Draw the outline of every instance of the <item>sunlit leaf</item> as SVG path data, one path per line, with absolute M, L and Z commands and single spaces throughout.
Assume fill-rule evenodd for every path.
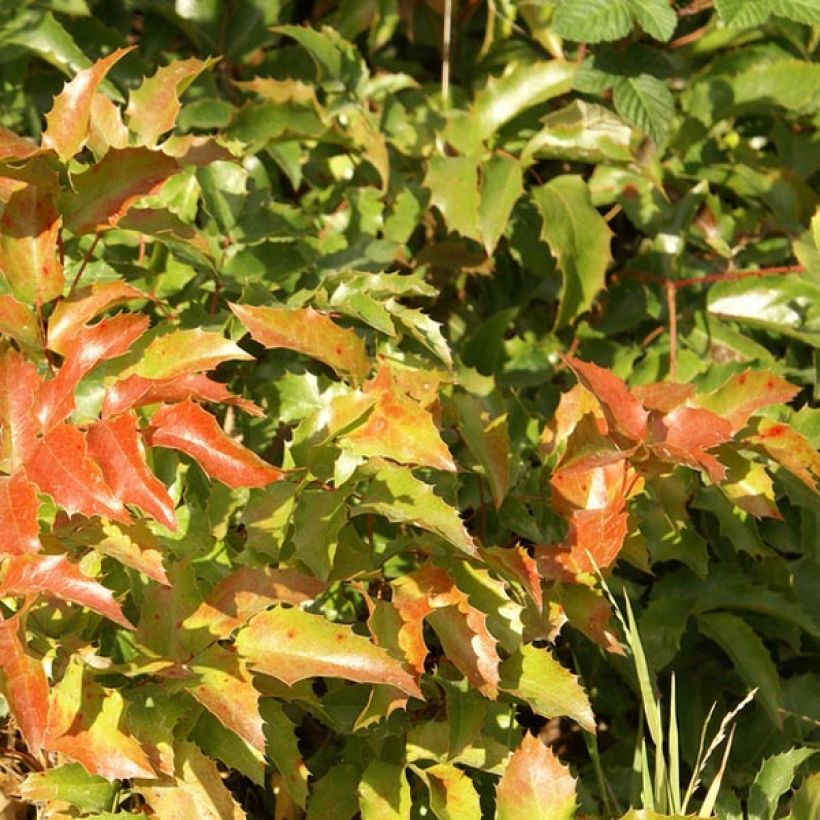
M 28 480 L 24 471 L 18 471 L 11 476 L 0 476 L 0 521 L 4 522 L 0 534 L 0 553 L 17 554 L 38 552 L 41 547 L 38 535 L 38 523 L 37 516 L 39 504 L 35 485 Z
M 820 454 L 804 436 L 789 426 L 766 419 L 761 419 L 756 425 L 753 435 L 746 437 L 744 441 L 781 465 L 798 477 L 811 489 L 815 489 L 820 478 Z
M 36 314 L 29 306 L 23 304 L 9 294 L 2 294 L 0 298 L 0 333 L 16 341 L 25 349 L 37 349 L 41 346 Z
M 33 411 L 34 399 L 41 382 L 34 365 L 24 359 L 22 355 L 11 348 L 0 352 L 0 463 L 5 471 L 12 473 L 25 463 L 36 443 L 37 424 Z

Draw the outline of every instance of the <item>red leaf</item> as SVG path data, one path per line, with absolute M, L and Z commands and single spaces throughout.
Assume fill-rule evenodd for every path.
M 97 515 L 127 522 L 130 518 L 122 503 L 111 492 L 105 482 L 99 465 L 88 456 L 86 437 L 80 430 L 68 424 L 63 424 L 56 427 L 39 440 L 32 452 L 26 466 L 29 478 L 44 492 L 48 494 L 71 515 L 81 513 L 87 516 Z
M 0 523 L 0 553 L 17 554 L 38 552 L 41 547 L 38 535 L 38 525 L 37 516 L 39 505 L 35 485 L 29 481 L 24 472 L 20 471 L 9 477 L 0 477 Z
M 121 280 L 99 283 L 75 292 L 71 299 L 64 300 L 57 304 L 48 321 L 48 348 L 65 355 L 77 332 L 88 322 L 100 313 L 116 305 L 132 299 L 146 299 L 150 297 Z
M 114 416 L 128 409 L 158 403 L 174 403 L 190 399 L 206 402 L 235 405 L 255 416 L 263 416 L 263 411 L 253 402 L 231 393 L 224 385 L 201 374 L 185 373 L 171 378 L 154 380 L 135 375 L 114 383 L 107 389 L 101 412 L 103 418 Z
M 575 574 L 594 572 L 596 566 L 600 569 L 604 569 L 614 562 L 622 547 L 627 531 L 627 515 L 623 498 L 619 498 L 601 509 L 591 509 L 575 511 L 570 519 L 569 542 L 571 550 L 568 560 L 564 565 Z
M 132 625 L 125 617 L 118 602 L 114 598 L 112 592 L 93 579 L 83 574 L 77 565 L 70 563 L 65 555 L 28 555 L 10 556 L 6 563 L 6 570 L 0 585 L 0 593 L 23 595 L 42 593 L 86 607 L 129 629 L 133 629 Z
M 103 320 L 91 327 L 84 327 L 70 344 L 63 364 L 56 376 L 42 385 L 35 401 L 35 413 L 42 430 L 46 432 L 69 416 L 74 408 L 74 392 L 80 380 L 100 362 L 125 354 L 135 340 L 146 331 L 149 321 L 148 316 L 124 313 Z
M 758 409 L 775 403 L 787 403 L 799 392 L 799 388 L 772 373 L 747 371 L 732 377 L 715 391 L 697 398 L 699 405 L 721 416 L 731 423 L 733 430 L 740 430 Z
M 112 148 L 100 162 L 93 165 L 86 171 L 73 177 L 74 191 L 63 194 L 59 201 L 65 227 L 75 234 L 93 233 L 115 226 L 135 201 L 142 197 L 156 193 L 165 181 L 181 169 L 177 160 L 163 153 L 143 148 Z
M 20 620 L 17 615 L 6 620 L 0 620 L 0 666 L 6 675 L 5 692 L 12 713 L 31 753 L 35 755 L 39 754 L 46 728 L 48 715 L 48 682 L 41 663 L 28 655 L 25 651 L 25 646 L 20 637 Z
M 591 363 L 586 363 L 574 358 L 566 358 L 582 384 L 598 399 L 611 430 L 618 432 L 634 442 L 642 441 L 647 433 L 647 412 L 638 399 L 632 395 L 624 382 L 609 371 Z
M 705 409 L 688 407 L 678 407 L 653 426 L 653 434 L 656 440 L 651 446 L 653 453 L 663 460 L 705 470 L 713 482 L 718 483 L 725 478 L 726 468 L 712 455 L 705 451 L 729 440 L 732 436 L 733 427 L 730 422 Z
M 189 400 L 163 407 L 153 416 L 148 433 L 150 444 L 179 450 L 193 458 L 207 474 L 230 487 L 261 487 L 285 477 L 283 471 L 266 463 L 252 452 L 230 438 L 219 426 L 215 418 Z
M 54 206 L 52 196 L 34 185 L 27 185 L 11 194 L 0 217 L 0 270 L 14 296 L 26 305 L 44 304 L 61 295 L 64 283 L 63 266 L 57 251 L 60 218 Z
M 43 134 L 42 147 L 53 149 L 64 163 L 82 148 L 87 138 L 89 122 L 94 95 L 100 83 L 113 65 L 135 47 L 131 47 L 117 50 L 77 74 L 54 99 L 53 107 L 46 115 L 46 128 Z
M 207 628 L 213 635 L 224 638 L 255 615 L 266 609 L 272 604 L 280 602 L 296 605 L 314 599 L 326 589 L 326 583 L 292 569 L 243 567 L 220 581 L 202 605 L 184 621 L 183 627 L 187 629 Z
M 0 357 L 0 466 L 8 472 L 12 472 L 19 468 L 27 459 L 36 443 L 37 424 L 33 411 L 34 398 L 42 382 L 34 365 L 27 361 L 17 352 L 8 348 Z
M 105 480 L 116 496 L 121 502 L 139 507 L 172 531 L 176 531 L 177 527 L 174 504 L 162 482 L 150 471 L 146 463 L 141 439 L 138 434 L 136 417 L 130 412 L 111 420 L 98 422 L 88 427 L 87 438 L 89 454 L 99 463 Z

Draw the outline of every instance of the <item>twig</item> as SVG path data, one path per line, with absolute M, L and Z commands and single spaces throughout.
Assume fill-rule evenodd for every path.
M 19 759 L 27 764 L 31 768 L 36 771 L 43 771 L 45 766 L 38 760 L 34 756 L 27 752 L 8 747 L 2 747 L 0 750 L 0 757 L 7 757 Z
M 785 265 L 781 266 L 766 267 L 748 271 L 727 271 L 722 273 L 670 280 L 647 272 L 627 269 L 620 273 L 623 275 L 641 282 L 666 286 L 669 282 L 676 290 L 687 287 L 714 283 L 724 281 L 733 281 L 753 277 L 760 277 L 793 273 L 800 274 L 805 273 L 805 268 L 801 265 Z
M 692 16 L 709 9 L 713 7 L 713 0 L 695 0 L 689 5 L 676 10 L 679 17 Z
M 442 103 L 445 111 L 449 108 L 450 86 L 450 67 L 451 47 L 452 25 L 452 0 L 445 0 L 442 42 L 442 62 L 441 87 Z
M 693 31 L 686 35 L 684 35 L 669 43 L 669 49 L 676 49 L 684 46 L 701 38 L 708 31 L 708 25 L 707 25 Z
M 672 279 L 667 279 L 665 285 L 669 326 L 669 379 L 674 382 L 676 377 L 677 353 L 677 316 L 676 299 L 677 289 Z
M 70 287 L 66 298 L 70 298 L 84 271 L 97 245 L 100 238 L 100 232 L 96 233 L 91 245 L 86 253 Z

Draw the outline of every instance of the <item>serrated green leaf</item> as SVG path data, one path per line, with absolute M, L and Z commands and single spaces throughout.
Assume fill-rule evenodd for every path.
M 553 16 L 552 25 L 554 31 L 562 37 L 580 42 L 593 43 L 617 40 L 629 34 L 633 26 L 632 10 L 628 0 L 562 0 Z
M 750 788 L 748 807 L 748 820 L 772 820 L 777 809 L 780 797 L 790 788 L 797 767 L 814 755 L 818 750 L 809 748 L 795 748 L 764 760 Z
M 491 256 L 508 223 L 513 207 L 523 192 L 523 172 L 519 162 L 512 158 L 496 155 L 481 166 L 480 203 L 478 213 L 478 228 L 486 253 Z
M 475 239 L 479 238 L 478 222 L 479 213 L 478 166 L 474 160 L 466 157 L 435 157 L 430 162 L 425 184 L 431 190 L 431 202 L 440 212 L 450 230 Z
M 630 0 L 632 11 L 638 23 L 644 31 L 655 39 L 666 43 L 672 36 L 677 26 L 677 15 L 674 8 L 665 0 Z
M 115 785 L 102 777 L 88 774 L 78 762 L 56 767 L 41 773 L 30 774 L 20 786 L 21 796 L 26 800 L 43 803 L 51 801 L 69 803 L 84 812 L 95 812 L 103 811 L 111 805 L 115 792 Z
M 613 93 L 613 102 L 619 114 L 642 129 L 657 145 L 664 141 L 670 130 L 675 112 L 675 103 L 672 95 L 664 81 L 648 74 L 641 74 L 636 76 L 622 77 L 615 83 Z

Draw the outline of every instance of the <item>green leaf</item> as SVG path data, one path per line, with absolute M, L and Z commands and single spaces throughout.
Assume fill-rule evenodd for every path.
M 732 660 L 738 673 L 750 687 L 757 688 L 760 701 L 773 723 L 778 727 L 782 725 L 782 714 L 783 696 L 777 670 L 768 651 L 760 638 L 746 622 L 737 616 L 725 612 L 698 615 L 698 627 L 700 632 L 720 645 Z
M 580 42 L 595 43 L 621 39 L 630 33 L 633 23 L 629 0 L 561 0 L 551 22 L 553 29 L 559 36 Z
M 524 191 L 522 170 L 520 162 L 508 157 L 495 155 L 481 166 L 480 204 L 478 211 L 478 230 L 488 256 L 492 254 L 509 221 L 513 207 Z
M 820 772 L 807 776 L 803 781 L 799 789 L 795 792 L 792 804 L 792 811 L 789 820 L 812 820 L 820 815 Z
M 779 798 L 790 788 L 797 768 L 816 753 L 817 749 L 805 748 L 795 748 L 764 760 L 749 791 L 748 814 L 749 820 L 772 820 L 778 807 Z
M 74 39 L 50 11 L 44 12 L 32 8 L 17 14 L 12 23 L 4 23 L 4 31 L 0 37 L 0 42 L 19 45 L 27 49 L 69 76 L 89 67 L 90 61 Z
M 209 214 L 213 217 L 221 233 L 231 234 L 242 215 L 247 197 L 248 172 L 237 163 L 225 162 L 215 162 L 197 170 L 197 179 L 201 186 L 204 205 Z
M 330 491 L 309 489 L 301 492 L 293 519 L 293 540 L 297 557 L 306 564 L 317 578 L 325 581 L 329 577 L 337 547 L 340 531 L 347 521 L 348 513 L 348 494 L 342 490 Z
M 112 803 L 115 793 L 115 785 L 104 778 L 89 774 L 85 770 L 78 762 L 56 767 L 41 773 L 30 774 L 20 786 L 21 796 L 26 800 L 45 803 L 52 801 L 69 803 L 84 812 L 96 812 L 105 811 Z
M 395 523 L 412 524 L 437 535 L 468 555 L 475 556 L 477 552 L 476 544 L 467 531 L 456 510 L 435 494 L 433 487 L 414 477 L 409 469 L 398 467 L 384 467 L 378 471 L 371 481 L 359 505 L 353 509 L 352 514 L 376 513 Z
M 575 720 L 588 732 L 595 732 L 595 719 L 586 693 L 576 677 L 557 662 L 548 649 L 527 644 L 522 646 L 500 666 L 501 679 L 500 688 L 527 702 L 537 714 L 546 717 L 566 716 Z
M 498 79 L 491 79 L 485 88 L 476 95 L 474 106 L 474 116 L 479 136 L 484 140 L 494 134 L 505 124 L 528 109 L 571 90 L 577 66 L 572 63 L 561 60 L 554 60 L 514 66 Z
M 359 803 L 362 820 L 411 820 L 411 803 L 410 786 L 403 766 L 393 764 L 383 760 L 376 759 L 369 764 L 363 773 L 358 787 Z
M 338 820 L 350 820 L 359 810 L 359 804 L 356 793 L 351 785 L 359 781 L 360 771 L 356 767 L 348 763 L 333 766 L 328 773 L 313 783 L 307 809 L 306 820 L 326 820 L 329 816 Z
M 476 820 L 481 817 L 479 796 L 472 781 L 461 769 L 449 764 L 435 764 L 425 769 L 414 767 L 414 771 L 424 780 L 428 788 L 430 808 L 438 820 Z
M 309 774 L 299 749 L 295 732 L 296 727 L 286 715 L 282 705 L 274 699 L 266 698 L 262 703 L 261 713 L 264 723 L 268 754 L 281 775 L 285 787 L 290 797 L 297 806 L 304 809 L 307 803 L 308 791 L 307 781 Z
M 674 8 L 665 0 L 630 0 L 632 11 L 638 23 L 644 31 L 658 41 L 667 42 L 672 36 L 677 26 L 677 15 Z
M 772 13 L 795 21 L 812 25 L 820 24 L 820 8 L 815 0 L 767 0 L 771 7 Z
M 425 184 L 431 190 L 431 204 L 438 208 L 450 230 L 475 239 L 479 239 L 479 208 L 478 167 L 475 161 L 466 157 L 434 157 L 430 162 Z
M 541 236 L 547 242 L 563 276 L 559 307 L 555 322 L 555 329 L 565 326 L 590 307 L 597 294 L 604 286 L 606 270 L 611 260 L 610 243 L 612 234 L 604 220 L 592 205 L 587 185 L 580 176 L 566 175 L 553 178 L 549 183 L 532 189 L 533 200 L 542 218 Z
M 739 28 L 744 28 L 761 25 L 766 22 L 772 12 L 772 0 L 715 0 L 715 6 L 721 18 L 727 25 Z
M 670 130 L 675 112 L 675 101 L 665 81 L 648 74 L 642 74 L 635 76 L 622 77 L 614 84 L 613 99 L 616 110 L 626 119 L 638 126 L 657 144 L 663 143 Z

